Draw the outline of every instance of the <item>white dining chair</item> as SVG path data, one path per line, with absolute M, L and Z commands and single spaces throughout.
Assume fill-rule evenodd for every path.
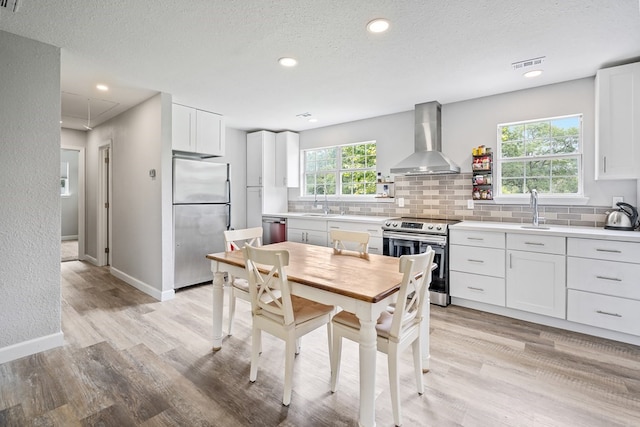
M 255 227 L 246 229 L 230 230 L 224 231 L 225 251 L 230 251 L 241 250 L 245 245 L 249 245 L 258 247 L 262 245 L 263 227 Z M 236 297 L 250 303 L 249 285 L 247 280 L 243 278 L 234 277 L 230 275 L 228 279 L 228 308 L 229 312 L 228 319 L 228 335 L 232 335 L 232 326 L 235 314 L 236 302 Z
M 299 350 L 299 338 L 323 325 L 327 325 L 329 351 L 331 347 L 331 317 L 334 307 L 292 295 L 287 277 L 286 268 L 289 263 L 289 252 L 285 250 L 273 250 L 248 246 L 244 246 L 243 251 L 249 284 L 252 308 L 252 337 L 250 381 L 255 382 L 257 378 L 258 359 L 261 348 L 261 333 L 264 331 L 285 341 L 285 365 L 283 405 L 288 406 L 291 400 L 292 388 L 293 366 L 294 359 Z
M 414 367 L 418 393 L 422 396 L 424 388 L 422 376 L 421 333 L 421 326 L 424 314 L 424 304 L 431 277 L 431 266 L 433 262 L 434 252 L 430 246 L 425 253 L 417 255 L 404 255 L 399 259 L 400 271 L 403 275 L 395 306 L 383 311 L 376 324 L 377 338 L 377 350 L 388 354 L 388 367 L 393 415 L 396 427 L 401 425 L 401 411 L 399 393 L 399 374 L 398 365 L 401 353 L 410 345 L 412 346 Z M 331 364 L 331 391 L 336 392 L 339 374 L 342 342 L 343 337 L 359 343 L 360 325 L 358 318 L 352 313 L 343 311 L 333 316 L 333 338 Z
M 368 246 L 370 235 L 368 232 L 364 232 L 348 230 L 332 229 L 330 232 L 331 243 L 334 249 L 334 253 L 342 254 L 343 252 L 350 251 L 355 251 L 362 257 L 366 257 L 368 253 Z

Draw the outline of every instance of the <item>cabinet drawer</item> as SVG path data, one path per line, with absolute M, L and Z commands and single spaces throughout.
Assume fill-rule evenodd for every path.
M 506 239 L 508 249 L 554 254 L 565 255 L 565 238 L 556 236 L 548 236 L 529 234 L 512 234 L 508 233 Z
M 288 218 L 287 223 L 287 227 L 305 230 L 327 231 L 327 221 L 323 219 L 306 219 L 292 218 Z
M 455 271 L 450 272 L 450 292 L 451 296 L 505 307 L 505 280 L 501 278 L 466 273 Z
M 569 238 L 567 244 L 567 255 L 588 258 L 625 262 L 640 263 L 640 243 L 616 241 L 592 239 L 573 238 Z
M 374 222 L 376 223 L 358 222 L 350 222 L 332 221 L 328 221 L 328 231 L 335 229 L 368 232 L 371 237 L 382 237 L 382 223 Z
M 481 231 L 463 230 L 452 230 L 450 232 L 450 243 L 458 245 L 474 246 L 486 248 L 494 248 L 503 249 L 505 246 L 505 233 Z
M 573 257 L 568 257 L 567 262 L 567 287 L 570 288 L 620 297 L 640 300 L 640 264 L 633 264 L 602 260 L 597 260 Z
M 369 241 L 369 245 L 368 249 L 369 253 L 382 255 L 383 253 L 383 241 L 382 237 L 371 237 Z
M 454 245 L 450 245 L 450 270 L 497 277 L 504 277 L 505 273 L 505 253 L 503 249 L 480 248 L 470 246 Z
M 567 320 L 575 322 L 635 335 L 640 335 L 640 301 L 630 300 L 611 296 L 595 294 L 576 290 L 568 290 Z

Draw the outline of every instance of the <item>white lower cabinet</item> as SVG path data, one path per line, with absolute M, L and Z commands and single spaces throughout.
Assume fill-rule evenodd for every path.
M 506 307 L 564 319 L 566 315 L 566 278 L 565 255 L 560 255 L 523 251 L 507 250 L 506 286 Z
M 327 246 L 327 232 L 326 230 L 327 222 L 320 220 L 289 218 L 287 221 L 287 240 L 296 242 L 316 245 L 321 246 Z
M 505 307 L 505 234 L 497 232 L 485 232 L 450 230 L 450 296 Z
M 568 238 L 567 276 L 568 298 L 567 320 L 606 329 L 640 336 L 640 243 L 593 239 Z
M 363 222 L 333 221 L 334 220 L 329 220 L 327 226 L 328 233 L 333 229 L 367 232 L 370 236 L 368 251 L 373 254 L 383 254 L 383 245 L 382 228 L 380 222 L 371 223 Z M 327 244 L 331 246 L 330 235 L 327 235 Z
M 640 336 L 640 301 L 617 297 L 570 289 L 568 292 L 568 299 L 567 320 L 597 327 Z

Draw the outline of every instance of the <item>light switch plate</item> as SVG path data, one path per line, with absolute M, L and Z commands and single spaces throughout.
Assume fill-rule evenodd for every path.
M 614 196 L 612 199 L 612 208 L 617 208 L 616 204 L 619 202 L 623 202 L 624 200 L 625 199 L 621 196 Z
M 403 199 L 405 198 L 399 198 L 397 199 L 398 205 L 398 207 L 404 207 L 405 200 Z
M 474 209 L 474 201 L 472 200 L 467 200 L 467 209 Z

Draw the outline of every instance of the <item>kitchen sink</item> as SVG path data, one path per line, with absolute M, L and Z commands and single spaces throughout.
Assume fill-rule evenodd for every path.
M 520 227 L 524 229 L 539 230 L 550 230 L 550 227 L 546 226 L 538 226 L 528 225 L 524 225 Z
M 316 213 L 304 213 L 300 216 L 313 217 L 334 217 L 338 216 L 338 214 L 334 214 Z

